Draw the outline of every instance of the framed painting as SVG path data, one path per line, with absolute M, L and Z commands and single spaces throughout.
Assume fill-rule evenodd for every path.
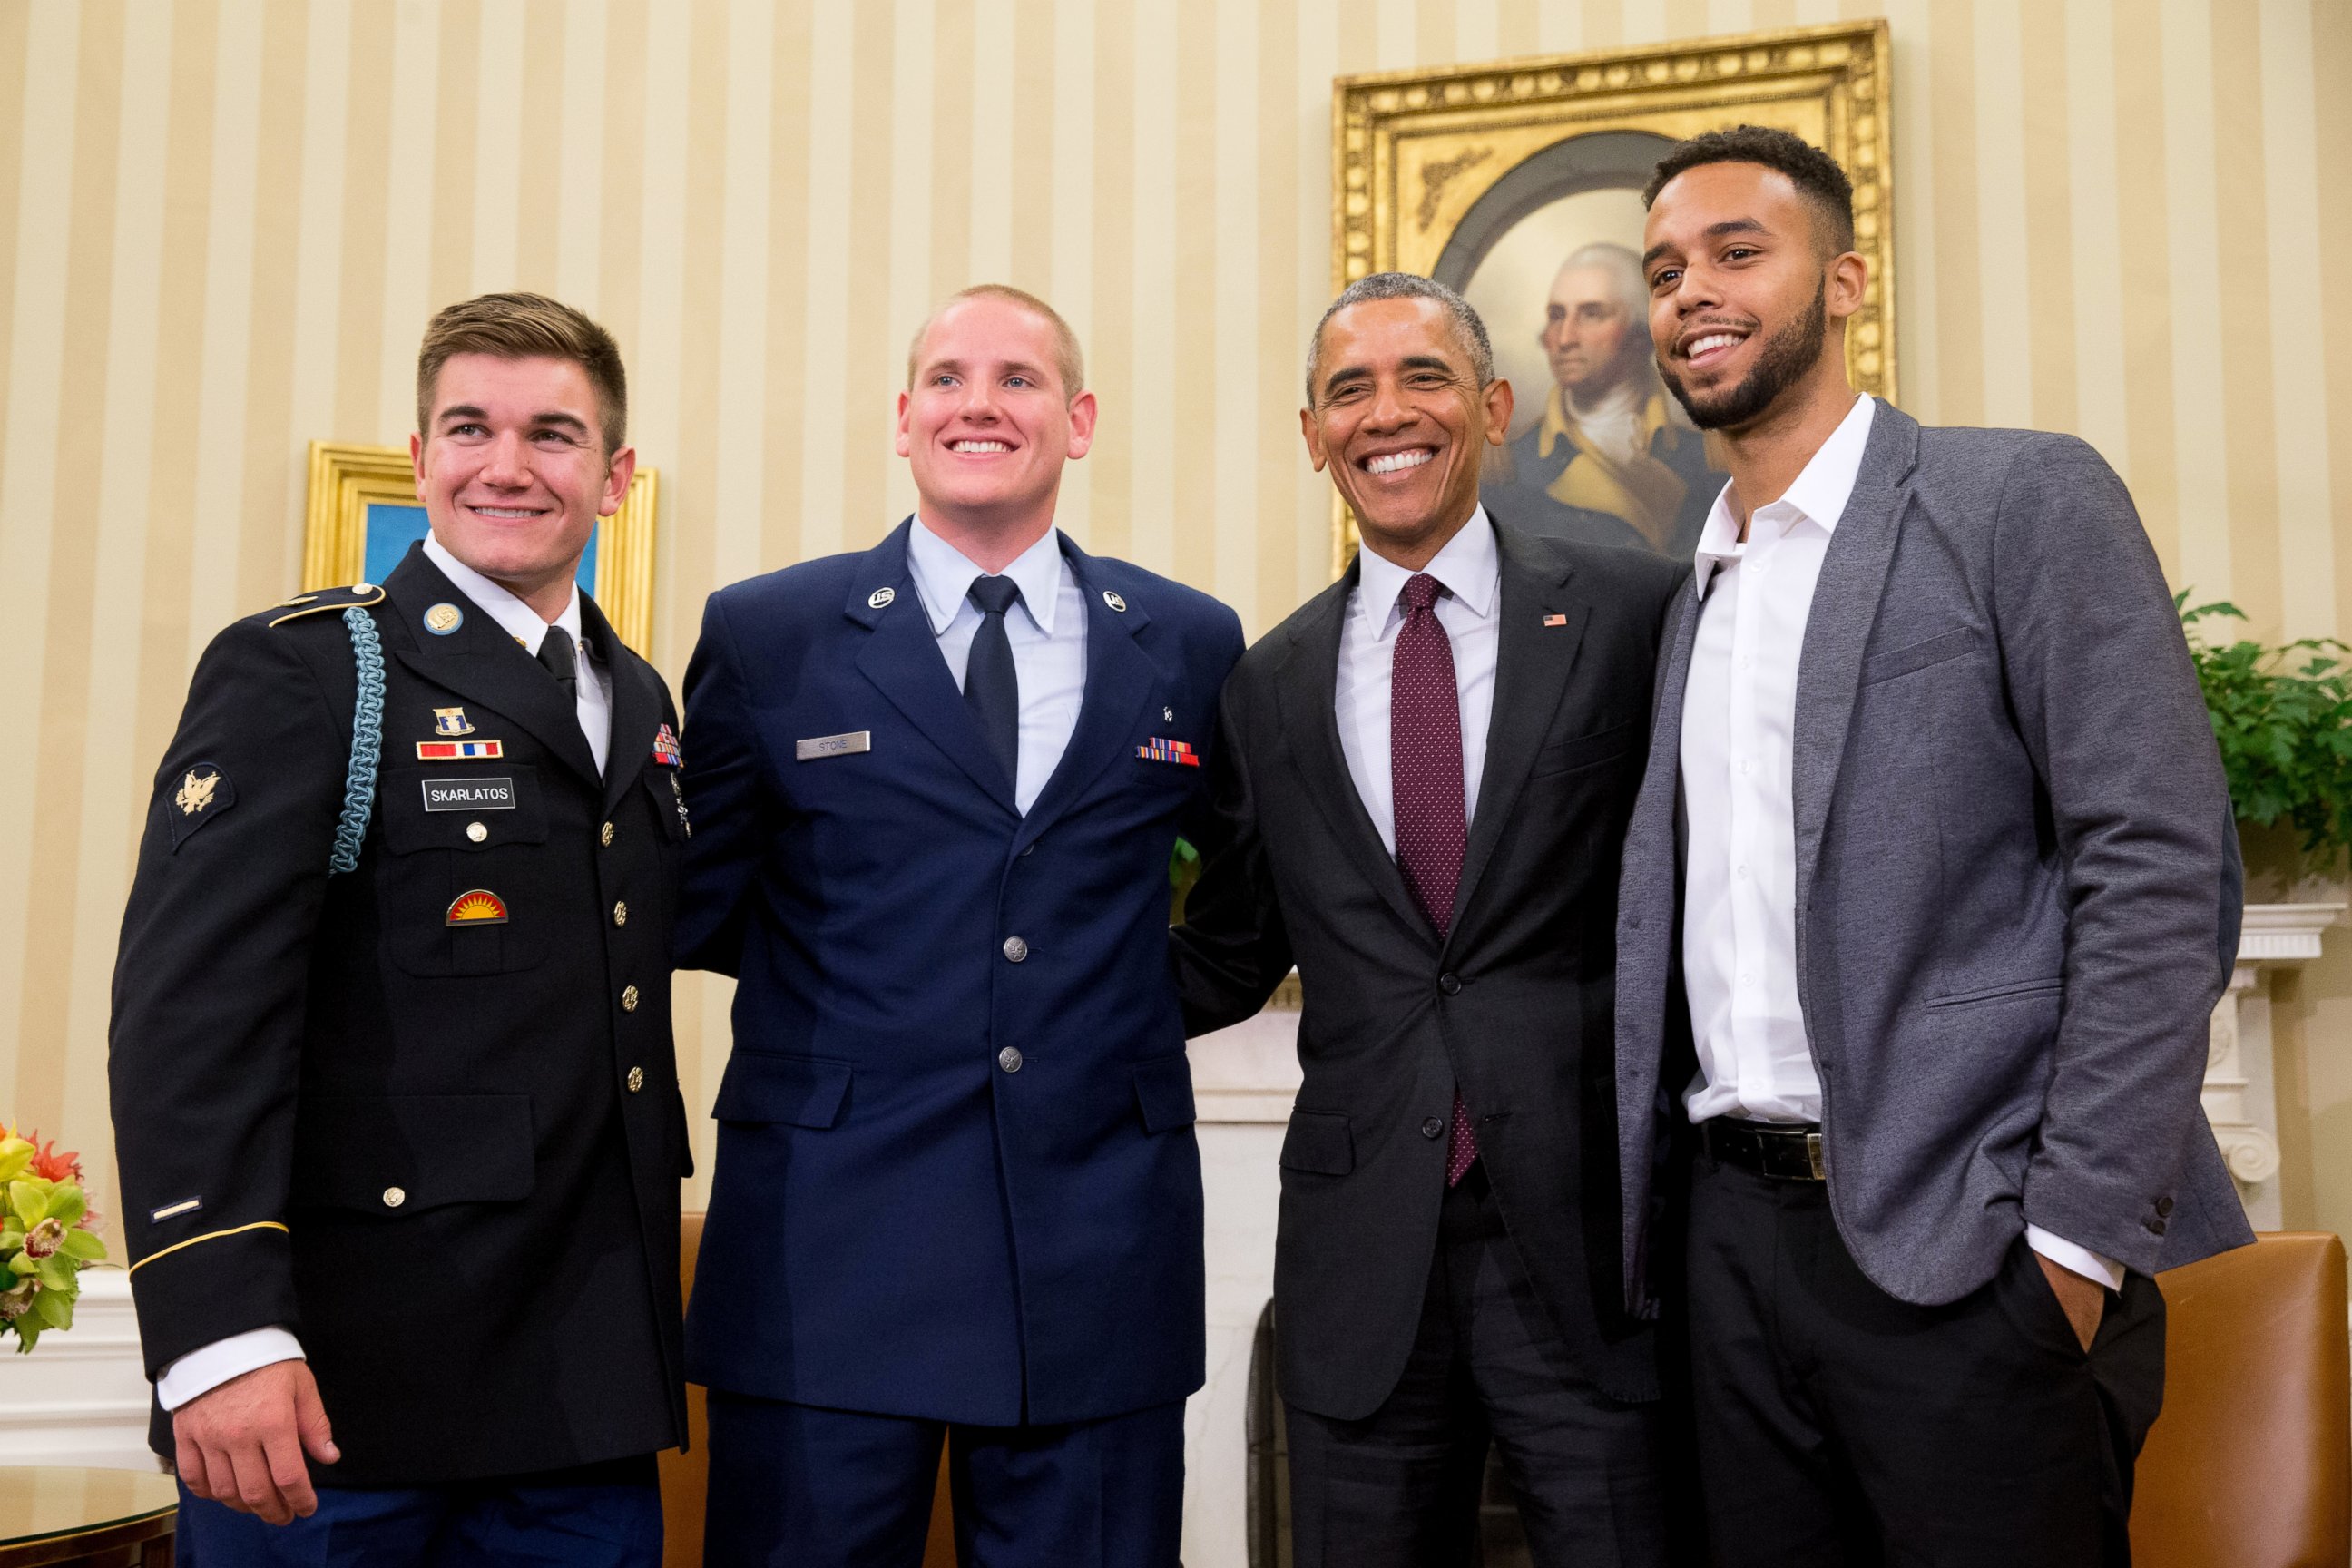
M 1853 184 L 1857 248 L 1871 265 L 1867 298 L 1847 331 L 1848 374 L 1857 389 L 1892 399 L 1895 395 L 1888 30 L 1879 20 L 1425 71 L 1386 72 L 1338 78 L 1333 106 L 1333 289 L 1386 269 L 1427 275 L 1463 292 L 1485 320 L 1517 401 L 1509 447 L 1489 458 L 1481 486 L 1492 510 L 1536 531 L 1686 554 L 1722 481 L 1703 438 L 1659 383 L 1649 350 L 1639 194 L 1659 157 L 1679 139 L 1746 122 L 1790 131 L 1836 157 Z M 1354 520 L 1334 498 L 1331 562 L 1336 577 L 1358 545 Z
M 406 448 L 314 441 L 310 444 L 307 510 L 300 593 L 362 581 L 379 582 L 427 531 L 426 511 L 416 498 L 411 460 Z M 654 468 L 636 468 L 618 512 L 602 521 L 580 563 L 578 584 L 593 595 L 623 641 L 641 654 L 650 647 L 657 477 Z

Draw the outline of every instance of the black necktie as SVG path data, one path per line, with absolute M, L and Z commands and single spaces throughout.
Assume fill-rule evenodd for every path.
M 578 693 L 578 676 L 574 647 L 571 637 L 561 626 L 550 625 L 541 645 L 536 658 L 562 688 L 569 700 L 576 703 Z
M 983 616 L 970 648 L 963 693 L 1009 783 L 1017 784 L 1020 704 L 1016 670 L 1004 624 L 1005 612 L 1021 598 L 1018 584 L 1009 577 L 982 575 L 973 580 L 967 595 Z

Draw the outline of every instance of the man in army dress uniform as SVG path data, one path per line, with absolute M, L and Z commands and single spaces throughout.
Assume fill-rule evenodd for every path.
M 152 800 L 116 970 L 110 1067 L 134 1297 L 157 1405 L 152 1437 L 181 1475 L 183 1563 L 658 1563 L 662 1532 L 653 1457 L 684 1435 L 677 1258 L 679 1179 L 689 1163 L 669 1025 L 668 938 L 686 817 L 669 693 L 573 584 L 583 549 L 628 487 L 624 369 L 611 337 L 575 310 L 535 295 L 490 295 L 442 311 L 425 339 L 413 458 L 432 534 L 377 584 L 303 596 L 230 626 L 204 655 Z
M 1636 256 L 1623 247 L 1604 242 L 1584 245 L 1568 257 L 1554 279 L 1540 339 L 1554 380 L 1539 419 L 1509 443 L 1501 478 L 1490 476 L 1484 488 L 1486 503 L 1538 534 L 1582 542 L 1638 546 L 1686 563 L 1725 476 L 1709 469 L 1702 437 L 1666 395 L 1656 371 L 1647 325 L 1647 291 Z

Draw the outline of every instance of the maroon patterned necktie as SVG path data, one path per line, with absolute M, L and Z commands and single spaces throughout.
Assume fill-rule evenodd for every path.
M 1406 613 L 1392 654 L 1391 733 L 1394 841 L 1401 871 L 1416 902 L 1442 940 L 1449 932 L 1466 843 L 1466 813 L 1459 694 L 1450 641 L 1433 607 L 1445 589 L 1426 573 L 1410 578 L 1399 598 Z M 1452 1110 L 1446 1185 L 1457 1184 L 1479 1155 L 1470 1118 L 1457 1089 Z

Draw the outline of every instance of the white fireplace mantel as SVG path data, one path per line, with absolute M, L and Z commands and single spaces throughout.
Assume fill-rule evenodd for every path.
M 2212 1013 L 2202 1099 L 2206 1112 L 2251 1221 L 2257 1229 L 2279 1229 L 2283 1221 L 2278 1177 L 2281 1166 L 2272 1023 L 2271 975 L 2320 957 L 2324 931 L 2342 920 L 2347 909 L 2344 901 L 2246 905 L 2237 958 L 2226 992 Z

